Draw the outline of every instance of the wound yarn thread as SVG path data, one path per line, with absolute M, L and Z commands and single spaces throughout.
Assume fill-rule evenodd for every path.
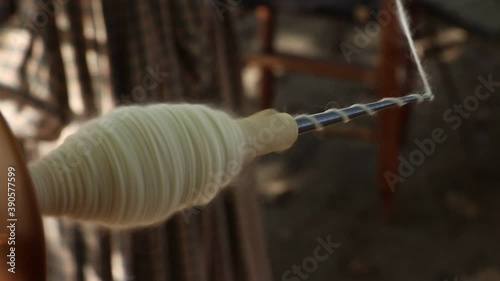
M 233 118 L 226 113 L 201 105 L 177 104 L 158 104 L 146 106 L 131 106 L 117 109 L 105 117 L 93 120 L 83 125 L 76 134 L 67 138 L 61 146 L 45 157 L 29 165 L 30 171 L 42 213 L 46 215 L 63 215 L 75 219 L 90 220 L 107 226 L 122 227 L 145 226 L 161 222 L 177 211 L 186 207 L 206 204 L 239 173 L 245 157 L 241 151 L 241 144 L 245 142 L 243 132 Z

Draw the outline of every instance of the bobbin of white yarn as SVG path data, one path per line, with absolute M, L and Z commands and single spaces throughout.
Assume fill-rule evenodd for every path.
M 132 227 L 149 225 L 163 221 L 176 211 L 186 207 L 206 204 L 238 174 L 243 164 L 254 157 L 290 147 L 297 138 L 297 127 L 291 115 L 268 110 L 244 119 L 234 119 L 226 113 L 205 106 L 184 104 L 174 105 L 161 104 L 157 105 L 127 107 L 116 110 L 104 118 L 94 120 L 82 126 L 76 134 L 66 139 L 63 145 L 47 156 L 29 166 L 42 214 L 63 216 L 118 227 Z

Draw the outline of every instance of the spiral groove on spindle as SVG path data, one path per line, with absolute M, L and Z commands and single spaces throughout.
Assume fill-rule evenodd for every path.
M 400 107 L 412 102 L 432 101 L 433 96 L 427 93 L 422 94 L 418 93 L 413 94 L 401 97 L 390 97 L 382 99 L 376 102 L 365 104 L 355 104 L 349 107 L 341 109 L 329 109 L 320 113 L 309 115 L 299 115 L 295 117 L 296 122 L 299 129 L 299 134 L 315 131 L 321 131 L 326 126 L 341 122 L 347 123 L 354 118 L 366 115 L 374 115 L 379 111 L 396 106 Z
M 435 98 L 421 60 L 418 54 L 416 46 L 411 34 L 408 18 L 401 0 L 395 0 L 398 15 L 398 19 L 402 30 L 407 40 L 412 57 L 414 61 L 423 84 L 424 89 L 423 93 L 414 93 L 401 97 L 387 97 L 375 102 L 368 104 L 355 104 L 349 107 L 342 109 L 333 108 L 313 115 L 300 115 L 296 117 L 296 121 L 299 128 L 299 134 L 322 130 L 324 126 L 331 125 L 342 121 L 345 123 L 349 122 L 352 118 L 362 116 L 367 114 L 374 115 L 379 111 L 391 107 L 398 106 L 400 107 L 411 102 L 416 102 L 431 101 Z

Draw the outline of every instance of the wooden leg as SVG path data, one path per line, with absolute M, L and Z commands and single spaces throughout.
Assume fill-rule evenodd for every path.
M 378 172 L 379 190 L 382 202 L 384 220 L 389 221 L 393 220 L 394 210 L 394 184 L 385 178 L 390 173 L 394 175 L 398 175 L 398 166 L 399 162 L 398 158 L 400 151 L 400 140 L 402 131 L 401 124 L 402 126 L 401 112 L 398 108 L 382 111 L 379 116 L 378 156 L 379 158 Z M 381 35 L 380 57 L 379 98 L 395 96 L 400 96 L 400 84 L 398 78 L 397 72 L 403 58 L 401 48 L 399 45 L 400 34 L 399 25 L 397 19 L 393 18 L 386 27 L 382 28 Z M 379 9 L 389 11 L 392 0 L 383 0 Z
M 411 52 L 407 51 L 406 54 L 402 60 L 403 66 L 405 70 L 405 75 L 404 80 L 402 84 L 400 93 L 410 93 L 410 91 L 414 90 L 413 86 L 413 82 L 415 78 L 418 73 L 415 66 L 414 60 L 412 59 Z M 411 110 L 414 105 L 409 105 L 401 108 L 401 124 L 402 130 L 400 138 L 400 144 L 404 143 L 406 135 L 406 129 L 409 124 Z M 425 22 L 421 20 L 417 20 L 420 16 L 419 6 L 414 3 L 408 3 L 407 8 L 411 18 L 415 22 Z M 414 38 L 423 37 L 423 33 L 421 28 L 412 31 Z
M 404 80 L 401 87 L 400 93 L 410 93 L 413 89 L 413 82 L 415 75 L 413 60 L 410 57 L 406 56 L 402 61 L 405 71 L 405 75 Z M 400 108 L 401 114 L 400 112 L 401 120 L 400 125 L 402 129 L 400 136 L 400 145 L 404 143 L 406 135 L 406 128 L 408 127 L 409 123 L 411 110 L 413 105 L 408 105 Z
M 273 44 L 275 32 L 275 17 L 274 13 L 270 7 L 263 5 L 256 8 L 256 16 L 258 24 L 258 39 L 261 45 L 261 52 L 266 54 L 273 53 Z M 274 79 L 273 72 L 271 67 L 261 67 L 261 79 L 260 83 L 261 93 L 260 105 L 262 109 L 271 108 L 272 106 L 274 96 L 273 93 Z

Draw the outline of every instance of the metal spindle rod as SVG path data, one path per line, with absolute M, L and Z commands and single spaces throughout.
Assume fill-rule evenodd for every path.
M 409 95 L 407 96 L 400 97 L 393 99 L 383 99 L 379 101 L 367 104 L 363 106 L 353 106 L 341 109 L 338 109 L 341 111 L 350 119 L 366 115 L 371 112 L 377 112 L 389 108 L 417 101 L 421 99 L 428 101 L 433 98 L 429 95 Z M 323 127 L 344 121 L 345 117 L 337 112 L 331 111 L 326 111 L 324 112 L 318 113 L 306 116 L 297 116 L 295 119 L 299 129 L 299 134 L 301 134 L 316 131 L 318 123 Z M 317 123 L 312 120 L 313 119 L 317 121 Z M 368 107 L 370 111 L 367 110 Z

